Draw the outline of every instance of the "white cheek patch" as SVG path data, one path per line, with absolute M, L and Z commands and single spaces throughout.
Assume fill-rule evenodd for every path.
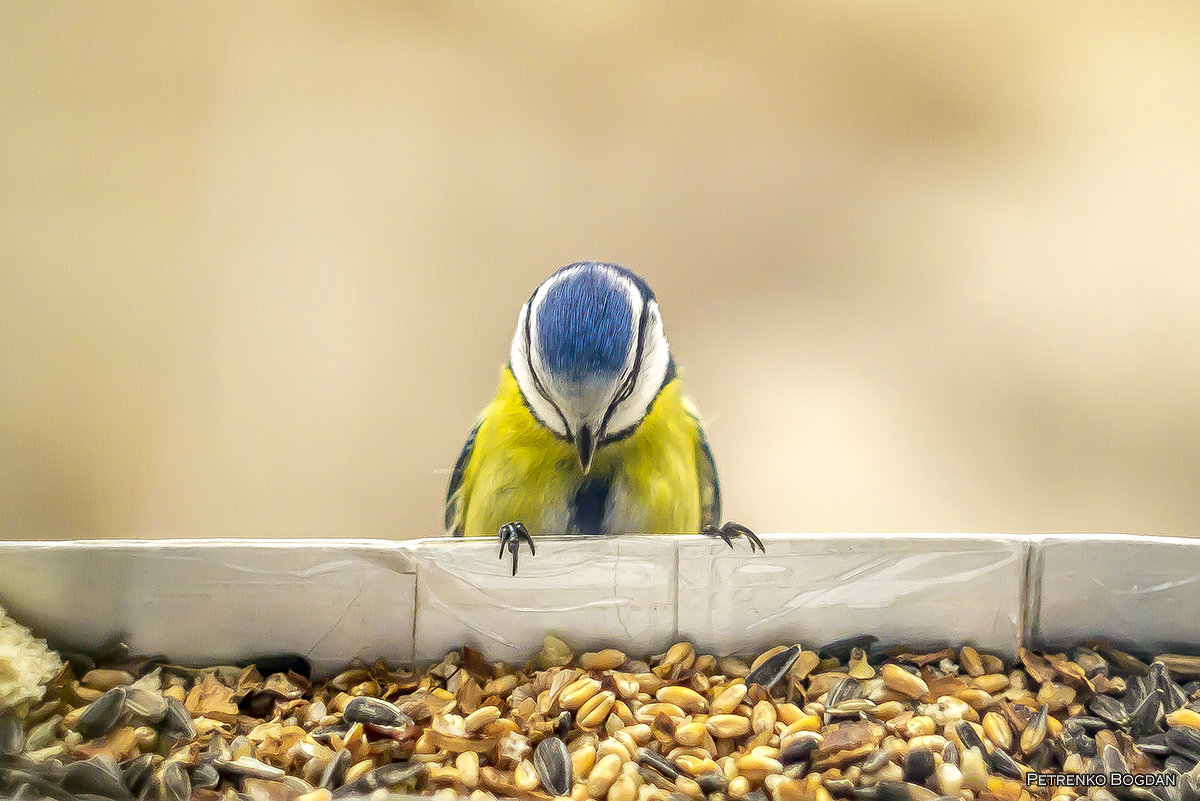
M 637 374 L 634 379 L 634 388 L 628 398 L 618 404 L 610 418 L 606 433 L 613 436 L 637 425 L 645 415 L 650 404 L 656 396 L 666 375 L 670 359 L 669 346 L 664 334 L 662 322 L 657 303 L 651 300 L 647 313 L 646 330 L 644 334 L 642 359 Z
M 561 413 L 551 401 L 543 395 L 544 386 L 539 390 L 538 382 L 531 369 L 531 359 L 540 360 L 538 354 L 530 352 L 528 333 L 529 303 L 522 306 L 510 351 L 510 365 L 519 388 L 527 404 L 535 416 L 546 426 L 560 436 L 568 436 Z M 540 363 L 536 363 L 535 368 L 541 369 Z

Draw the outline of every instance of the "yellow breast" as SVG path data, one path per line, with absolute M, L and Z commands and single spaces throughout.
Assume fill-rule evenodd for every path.
M 709 465 L 697 465 L 707 452 L 697 420 L 690 410 L 678 379 L 671 380 L 658 395 L 645 418 L 629 437 L 599 446 L 588 475 L 582 474 L 574 447 L 541 425 L 525 405 L 511 371 L 505 368 L 497 395 L 483 412 L 462 478 L 457 515 L 466 536 L 495 536 L 500 525 L 513 521 L 523 522 L 533 535 L 580 533 L 697 533 L 701 527 L 702 497 L 709 489 L 702 486 L 701 476 Z M 588 519 L 588 507 L 601 495 L 604 504 L 597 531 L 578 531 L 579 519 Z

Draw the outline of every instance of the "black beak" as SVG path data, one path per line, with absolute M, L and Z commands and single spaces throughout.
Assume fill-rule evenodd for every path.
M 577 449 L 581 470 L 585 475 L 589 472 L 594 453 L 595 445 L 595 440 L 591 431 L 587 425 L 582 425 L 574 437 L 574 442 Z

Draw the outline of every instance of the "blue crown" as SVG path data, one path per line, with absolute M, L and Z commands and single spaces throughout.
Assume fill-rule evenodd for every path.
M 541 299 L 538 311 L 536 333 L 547 369 L 577 382 L 592 377 L 615 377 L 624 365 L 635 334 L 629 297 L 616 278 L 617 274 L 630 279 L 645 297 L 652 297 L 646 284 L 630 271 L 616 265 L 592 262 L 579 262 L 563 268 L 553 275 L 570 270 L 569 274 L 550 288 Z

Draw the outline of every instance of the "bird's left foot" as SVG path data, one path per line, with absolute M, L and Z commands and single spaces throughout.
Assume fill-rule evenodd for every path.
M 714 525 L 705 526 L 701 533 L 708 536 L 721 537 L 730 548 L 734 548 L 733 539 L 737 537 L 744 537 L 750 544 L 752 553 L 757 549 L 765 554 L 765 547 L 760 538 L 750 529 L 740 524 L 730 521 L 719 527 Z
M 498 533 L 500 544 L 499 558 L 503 560 L 506 549 L 512 556 L 512 575 L 516 576 L 518 559 L 522 541 L 528 544 L 531 555 L 536 555 L 536 550 L 532 538 L 524 524 L 519 521 L 515 521 L 501 525 Z

